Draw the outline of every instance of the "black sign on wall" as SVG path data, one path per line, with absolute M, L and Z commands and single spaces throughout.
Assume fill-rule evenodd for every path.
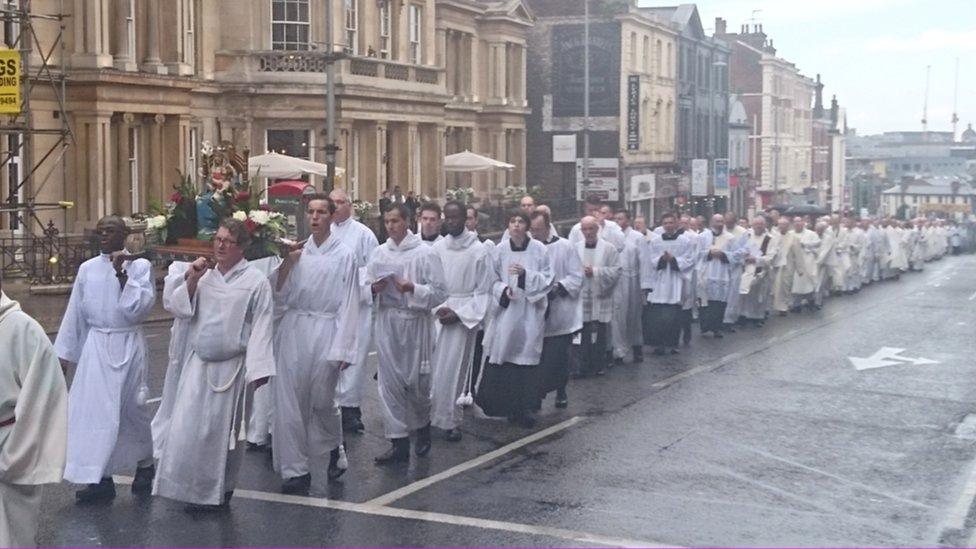
M 628 106 L 627 117 L 627 149 L 631 151 L 639 150 L 640 146 L 640 75 L 630 75 L 628 79 L 627 102 Z
M 584 115 L 584 93 L 585 89 L 584 66 L 584 26 L 580 24 L 554 26 L 552 30 L 552 52 L 553 56 L 552 75 L 553 117 L 578 117 Z M 620 76 L 620 27 L 617 22 L 605 23 L 591 23 L 590 31 L 590 116 L 618 116 L 620 112 L 619 98 Z

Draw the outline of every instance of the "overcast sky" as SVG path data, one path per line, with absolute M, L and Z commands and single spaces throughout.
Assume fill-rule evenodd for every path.
M 812 78 L 819 72 L 825 85 L 825 104 L 833 93 L 847 110 L 848 124 L 862 134 L 901 130 L 920 130 L 924 98 L 926 65 L 932 65 L 928 115 L 930 131 L 947 131 L 951 129 L 955 63 L 959 57 L 958 113 L 960 134 L 969 122 L 976 124 L 976 0 L 703 0 L 697 3 L 704 27 L 710 35 L 716 16 L 728 20 L 728 30 L 735 32 L 754 15 L 768 36 L 773 39 L 778 55 L 796 64 L 803 73 Z M 666 5 L 658 0 L 641 0 L 641 5 Z

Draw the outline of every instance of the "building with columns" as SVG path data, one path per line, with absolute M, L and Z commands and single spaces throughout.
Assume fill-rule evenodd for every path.
M 675 160 L 676 85 L 678 29 L 671 21 L 639 9 L 635 0 L 528 0 L 536 19 L 529 43 L 528 75 L 530 115 L 528 153 L 528 183 L 540 186 L 550 203 L 564 205 L 567 213 L 575 211 L 576 201 L 586 192 L 614 202 L 629 202 L 632 179 L 636 176 L 670 174 L 677 171 Z M 590 179 L 600 178 L 601 182 L 586 189 L 577 188 L 576 162 L 584 156 L 584 97 L 586 85 L 583 75 L 584 47 L 584 1 L 588 1 L 590 10 L 590 157 L 595 162 Z M 651 193 L 633 206 L 637 209 L 649 208 Z
M 66 112 L 75 142 L 65 153 L 65 172 L 50 174 L 42 188 L 25 190 L 40 201 L 74 200 L 63 229 L 72 232 L 91 227 L 98 218 L 109 213 L 130 214 L 167 199 L 181 172 L 195 175 L 201 142 L 227 140 L 256 154 L 272 150 L 324 162 L 326 5 L 332 2 L 334 43 L 350 56 L 336 66 L 338 166 L 346 171 L 340 184 L 356 197 L 375 203 L 381 190 L 398 185 L 419 195 L 442 196 L 447 184 L 473 185 L 482 195 L 500 194 L 505 184 L 524 185 L 527 105 L 525 82 L 527 36 L 534 22 L 522 0 L 65 0 L 68 24 L 64 34 L 64 55 L 57 49 L 52 61 L 68 71 Z M 466 149 L 513 163 L 518 169 L 502 175 L 444 176 L 442 156 Z M 35 126 L 54 125 L 59 108 L 40 88 L 32 98 Z M 59 0 L 32 0 L 37 13 L 57 12 Z M 37 27 L 43 41 L 53 43 L 58 27 Z M 34 147 L 40 152 L 44 138 L 39 136 Z
M 778 56 L 772 42 L 763 31 L 761 24 L 750 26 L 744 24 L 739 33 L 727 32 L 725 21 L 720 19 L 716 23 L 716 37 L 725 40 L 731 47 L 730 87 L 745 107 L 748 121 L 751 125 L 749 166 L 756 183 L 756 207 L 761 209 L 774 204 L 819 202 L 821 194 L 812 184 L 813 147 L 812 138 L 812 102 L 815 86 L 814 81 L 802 74 L 794 64 Z

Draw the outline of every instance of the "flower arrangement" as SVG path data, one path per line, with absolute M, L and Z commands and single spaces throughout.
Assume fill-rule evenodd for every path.
M 445 190 L 445 198 L 449 201 L 458 201 L 465 204 L 472 202 L 475 194 L 474 188 L 462 188 L 456 187 Z
M 356 218 L 361 221 L 367 218 L 373 210 L 374 205 L 370 202 L 358 199 L 352 201 L 352 205 Z
M 503 192 L 503 197 L 505 202 L 510 205 L 517 205 L 520 200 L 525 196 L 532 196 L 537 202 L 541 197 L 542 190 L 540 186 L 527 187 L 519 186 L 506 186 Z

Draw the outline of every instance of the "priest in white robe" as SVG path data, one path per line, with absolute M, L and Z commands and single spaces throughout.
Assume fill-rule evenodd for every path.
M 594 218 L 598 223 L 598 237 L 608 241 L 616 248 L 618 252 L 622 250 L 624 245 L 624 240 L 623 233 L 619 226 L 611 219 L 605 218 L 602 212 L 603 203 L 592 197 L 585 200 L 584 205 L 584 216 Z M 582 221 L 572 227 L 567 238 L 572 244 L 576 245 L 586 239 L 582 230 Z
M 620 209 L 615 215 L 616 221 L 623 234 L 624 245 L 619 254 L 621 274 L 615 289 L 614 297 L 616 304 L 611 325 L 613 348 L 613 356 L 616 362 L 631 361 L 638 364 L 643 361 L 642 300 L 640 272 L 640 250 L 646 239 L 630 227 L 630 212 Z
M 584 275 L 581 296 L 583 307 L 583 326 L 578 343 L 574 343 L 574 350 L 579 358 L 579 378 L 605 374 L 611 335 L 609 327 L 613 315 L 614 301 L 614 289 L 620 277 L 621 268 L 617 248 L 608 240 L 600 236 L 600 221 L 592 216 L 585 216 L 580 223 L 583 240 L 574 244 L 583 266 Z
M 845 221 L 848 232 L 848 240 L 847 238 L 850 265 L 845 276 L 845 284 L 844 291 L 847 293 L 852 293 L 860 290 L 862 283 L 862 267 L 863 261 L 861 256 L 864 252 L 866 246 L 867 236 L 856 221 L 848 217 Z
M 21 547 L 36 546 L 41 500 L 41 485 L 60 483 L 65 466 L 68 412 L 67 388 L 57 355 L 42 327 L 21 310 L 18 303 L 8 298 L 0 288 L 0 349 L 4 350 L 0 363 L 0 547 Z
M 123 246 L 128 231 L 121 218 L 109 216 L 99 221 L 96 228 L 101 255 L 81 264 L 55 343 L 57 354 L 64 362 L 78 364 L 69 394 L 69 418 L 67 459 L 65 481 L 89 485 L 75 494 L 80 502 L 105 501 L 116 497 L 112 474 L 137 471 L 132 486 L 133 493 L 145 495 L 149 493 L 155 470 L 152 459 L 151 417 L 147 404 L 148 351 L 142 326 L 155 304 L 155 283 L 150 262 L 145 259 L 131 260 Z
M 867 231 L 873 252 L 868 260 L 868 279 L 873 282 L 881 281 L 882 273 L 888 259 L 889 251 L 889 242 L 883 229 L 876 220 L 870 222 L 870 226 Z
M 922 271 L 924 268 L 926 249 L 926 244 L 924 226 L 924 221 L 920 219 L 916 219 L 913 224 L 913 232 L 911 252 L 909 259 L 910 269 L 914 271 Z
M 153 458 L 159 459 L 168 437 L 176 393 L 183 366 L 186 361 L 186 353 L 191 349 L 187 342 L 190 325 L 190 319 L 174 317 L 170 332 L 167 367 L 164 379 L 163 393 L 159 405 L 151 423 L 153 443 Z M 174 293 L 181 284 L 191 266 L 191 262 L 175 261 L 169 265 L 167 274 L 164 280 L 163 305 L 167 311 L 175 306 Z
M 903 244 L 903 230 L 898 226 L 897 221 L 889 219 L 885 221 L 883 232 L 887 242 L 887 250 L 888 254 L 882 272 L 883 279 L 897 279 L 903 271 L 907 271 L 908 267 L 908 263 Z
M 821 240 L 815 231 L 808 228 L 806 218 L 797 215 L 794 219 L 795 259 L 795 265 L 791 287 L 794 302 L 792 310 L 798 311 L 804 302 L 811 308 L 815 308 L 815 293 L 819 287 L 819 271 L 818 256 Z
M 698 262 L 696 236 L 680 231 L 675 215 L 668 213 L 661 218 L 662 234 L 654 233 L 642 243 L 640 250 L 640 273 L 641 289 L 647 292 L 644 326 L 645 342 L 654 347 L 654 355 L 676 354 L 680 336 L 682 313 L 687 288 L 691 283 L 691 274 Z
M 430 395 L 434 339 L 433 310 L 445 301 L 447 294 L 441 260 L 432 247 L 424 245 L 419 236 L 409 231 L 409 213 L 405 206 L 397 204 L 384 214 L 384 222 L 388 236 L 387 241 L 374 250 L 367 266 L 367 275 L 376 304 L 376 325 L 379 391 L 385 437 L 392 442 L 388 450 L 374 459 L 375 464 L 382 465 L 409 461 L 411 433 L 415 436 L 415 454 L 419 457 L 426 456 L 431 447 Z
M 817 288 L 814 294 L 814 304 L 817 309 L 822 307 L 823 299 L 830 294 L 830 277 L 838 261 L 838 257 L 835 251 L 837 243 L 837 239 L 825 218 L 816 223 L 815 227 L 815 231 L 821 240 L 817 256 Z
M 725 219 L 720 213 L 712 216 L 710 229 L 703 231 L 699 237 L 699 266 L 700 286 L 702 290 L 701 297 L 707 301 L 707 306 L 700 311 L 700 330 L 702 334 L 710 333 L 717 338 L 723 337 L 723 321 L 729 295 L 734 291 L 738 294 L 738 285 L 733 285 L 734 269 L 742 264 L 746 253 L 744 237 L 736 238 L 725 226 Z
M 739 322 L 741 315 L 741 306 L 740 308 L 741 295 L 738 289 L 740 285 L 745 263 L 740 264 L 730 264 L 730 292 L 728 296 L 723 321 L 724 327 L 726 331 L 734 331 L 733 325 Z M 724 216 L 727 231 L 744 246 L 745 243 L 745 237 L 748 227 L 744 227 L 739 222 L 739 218 L 732 212 L 727 212 Z
M 831 293 L 843 293 L 847 284 L 847 274 L 850 268 L 851 262 L 850 258 L 851 254 L 849 241 L 850 235 L 848 230 L 839 215 L 834 215 L 830 217 L 829 225 L 829 231 L 831 232 L 835 242 L 834 247 L 834 260 L 829 266 L 829 273 L 830 283 L 829 287 L 825 289 Z
M 282 316 L 275 329 L 275 353 L 277 368 L 275 382 L 275 422 L 272 443 L 275 469 L 283 478 L 282 493 L 307 494 L 311 481 L 311 459 L 329 454 L 328 479 L 336 479 L 346 470 L 341 416 L 335 400 L 340 373 L 347 369 L 364 367 L 358 363 L 359 341 L 360 314 L 369 314 L 362 305 L 358 254 L 330 233 L 335 204 L 327 195 L 312 195 L 307 204 L 306 219 L 312 233 L 301 248 L 291 251 L 270 279 L 276 307 Z
M 770 307 L 772 292 L 773 264 L 778 254 L 779 239 L 766 228 L 766 218 L 760 215 L 753 217 L 751 229 L 747 233 L 747 245 L 749 252 L 745 259 L 745 265 L 740 283 L 741 313 L 746 320 L 757 326 L 763 326 Z
M 478 228 L 480 221 L 480 216 L 478 211 L 474 206 L 466 205 L 466 215 L 465 228 L 474 234 L 490 254 L 495 246 L 494 241 L 478 234 Z M 484 352 L 483 347 L 484 327 L 478 329 L 476 336 L 472 363 L 471 365 L 472 371 L 471 380 L 477 379 L 483 364 Z M 502 237 L 502 241 L 507 238 L 508 231 L 506 230 Z M 490 323 L 490 319 L 486 319 L 482 324 L 486 325 Z M 547 206 L 539 206 L 539 208 L 544 208 L 548 210 Z
M 582 303 L 580 296 L 583 279 L 581 260 L 575 248 L 567 239 L 561 238 L 552 231 L 548 213 L 538 210 L 531 215 L 530 228 L 533 238 L 545 244 L 550 267 L 553 277 L 552 286 L 547 294 L 548 306 L 545 317 L 545 334 L 540 362 L 540 375 L 539 402 L 537 407 L 541 407 L 541 402 L 550 392 L 555 391 L 555 406 L 562 409 L 568 406 L 567 384 L 569 379 L 570 349 L 573 335 L 582 328 Z
M 458 201 L 445 204 L 445 221 L 448 231 L 447 236 L 435 243 L 433 249 L 440 259 L 444 272 L 447 295 L 446 301 L 435 310 L 437 336 L 432 363 L 433 372 L 431 394 L 431 424 L 444 432 L 445 439 L 454 443 L 462 439 L 460 428 L 463 418 L 463 407 L 472 393 L 474 382 L 472 362 L 477 334 L 484 326 L 494 274 L 490 251 L 480 242 L 475 234 L 465 229 L 465 206 Z
M 419 230 L 418 234 L 426 245 L 431 245 L 443 239 L 441 228 L 442 224 L 442 211 L 440 206 L 434 202 L 426 202 L 422 204 L 418 213 L 419 218 L 418 223 Z
M 360 433 L 364 431 L 362 416 L 361 405 L 367 382 L 369 369 L 366 362 L 372 341 L 373 316 L 371 295 L 365 269 L 373 250 L 378 246 L 378 241 L 372 230 L 352 217 L 352 203 L 343 189 L 335 189 L 328 195 L 335 204 L 336 210 L 332 218 L 331 235 L 355 253 L 359 268 L 360 296 L 360 306 L 357 351 L 354 363 L 358 366 L 340 371 L 336 398 L 342 414 L 343 431 Z
M 786 315 L 792 305 L 793 300 L 791 289 L 796 257 L 794 250 L 795 246 L 795 235 L 790 225 L 791 219 L 784 216 L 779 219 L 774 230 L 778 241 L 777 252 L 773 262 L 772 310 L 781 316 Z
M 235 488 L 241 460 L 247 415 L 254 388 L 263 384 L 276 373 L 272 342 L 274 308 L 271 285 L 263 274 L 250 268 L 243 256 L 251 238 L 244 223 L 225 218 L 214 238 L 215 268 L 210 268 L 207 259 L 198 258 L 187 271 L 185 277 L 169 281 L 176 287 L 166 290 L 171 296 L 168 309 L 176 317 L 187 321 L 186 348 L 180 352 L 183 362 L 176 391 L 163 390 L 173 403 L 160 403 L 171 410 L 167 437 L 158 460 L 158 470 L 153 487 L 153 494 L 188 503 L 186 512 L 218 510 L 227 506 Z
M 538 369 L 543 347 L 547 301 L 553 278 L 545 245 L 529 236 L 530 218 L 523 210 L 510 213 L 508 226 L 510 238 L 495 248 L 492 255 L 492 265 L 495 276 L 491 297 L 492 322 L 486 331 L 485 342 L 486 364 L 483 369 L 477 387 L 475 402 L 486 415 L 505 417 L 520 426 L 530 429 L 534 424 L 533 409 L 537 401 L 539 392 Z

